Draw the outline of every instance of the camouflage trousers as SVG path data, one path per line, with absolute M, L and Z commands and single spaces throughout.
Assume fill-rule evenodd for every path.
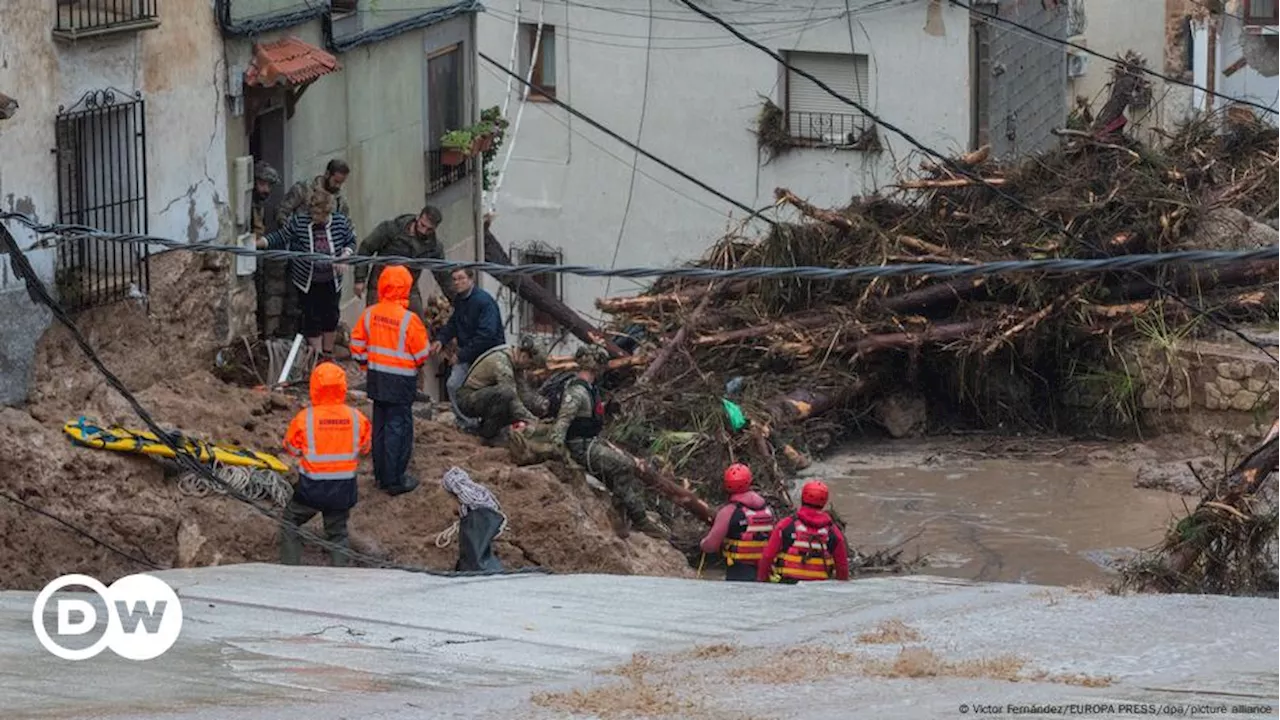
M 537 420 L 520 411 L 520 404 L 516 388 L 495 385 L 473 390 L 465 387 L 459 388 L 456 397 L 458 408 L 469 417 L 480 420 L 480 425 L 477 431 L 480 436 L 487 439 L 495 438 L 506 427 L 519 420 L 530 422 Z
M 573 460 L 584 467 L 588 473 L 601 480 L 611 492 L 629 520 L 637 526 L 647 523 L 646 509 L 640 483 L 635 474 L 636 469 L 632 458 L 598 438 L 568 439 L 566 446 Z

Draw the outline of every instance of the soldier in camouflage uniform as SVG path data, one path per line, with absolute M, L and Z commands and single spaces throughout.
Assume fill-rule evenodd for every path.
M 277 208 L 277 225 L 284 227 L 295 212 L 306 211 L 312 192 L 317 189 L 322 189 L 331 194 L 335 202 L 334 211 L 350 218 L 349 208 L 346 198 L 341 193 L 341 189 L 350 173 L 350 168 L 343 160 L 335 158 L 328 163 L 324 174 L 316 177 L 310 182 L 301 179 L 291 187 Z
M 647 514 L 639 482 L 635 475 L 635 459 L 598 437 L 604 426 L 604 404 L 596 383 L 597 377 L 608 361 L 608 353 L 597 345 L 584 345 L 574 354 L 580 372 L 564 389 L 560 407 L 551 432 L 551 443 L 558 448 L 564 448 L 573 460 L 599 479 L 610 489 L 632 527 L 656 539 L 667 539 L 669 532 Z
M 360 244 L 356 254 L 364 256 L 394 256 L 398 257 L 444 259 L 444 248 L 436 234 L 436 230 L 443 219 L 441 211 L 433 206 L 427 205 L 416 215 L 404 214 L 381 223 Z M 355 267 L 354 288 L 356 295 L 364 294 L 367 286 L 366 305 L 376 304 L 376 289 L 381 266 L 360 265 Z M 409 309 L 421 316 L 425 308 L 419 288 L 420 267 L 409 267 L 413 280 Z M 452 297 L 452 282 L 450 272 L 445 270 L 433 271 L 433 276 L 446 297 Z
M 268 163 L 260 160 L 254 164 L 254 186 L 251 210 L 251 232 L 256 236 L 265 236 L 269 231 L 266 225 L 265 208 L 266 203 L 274 187 L 280 183 L 279 173 Z
M 517 374 L 528 368 L 539 366 L 545 363 L 545 356 L 532 340 L 526 336 L 515 349 L 505 344 L 497 346 L 480 355 L 471 365 L 465 380 L 457 392 L 456 400 L 460 410 L 468 416 L 481 420 L 477 433 L 491 443 L 502 440 L 501 435 L 508 426 L 520 422 L 530 425 L 537 423 L 538 417 L 524 403 L 527 393 L 523 392 Z

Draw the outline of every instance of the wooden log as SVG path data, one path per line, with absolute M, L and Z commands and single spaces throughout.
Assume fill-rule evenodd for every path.
M 829 313 L 819 311 L 798 313 L 771 323 L 697 337 L 691 341 L 694 346 L 718 345 L 746 339 L 802 329 L 820 327 L 839 322 L 838 318 Z
M 777 202 L 790 204 L 807 217 L 829 224 L 842 230 L 848 231 L 853 228 L 853 222 L 848 218 L 836 212 L 819 208 L 798 197 L 788 189 L 782 188 L 776 188 L 774 194 Z
M 1237 486 L 1247 493 L 1254 492 L 1266 477 L 1280 468 L 1280 450 L 1277 445 L 1280 440 L 1280 420 L 1276 420 L 1267 435 L 1259 445 L 1239 462 L 1230 472 L 1227 479 L 1229 485 Z
M 575 371 L 579 368 L 572 356 L 550 356 L 547 361 L 543 375 L 562 370 L 571 370 Z M 607 368 L 612 370 L 645 365 L 647 361 L 644 355 L 630 355 L 611 359 L 607 364 Z
M 1006 178 L 995 177 L 991 178 L 983 178 L 982 182 L 968 178 L 943 179 L 931 180 L 916 180 L 900 182 L 894 185 L 899 188 L 911 190 L 960 188 L 974 186 L 999 186 L 1005 184 Z
M 845 347 L 861 354 L 887 349 L 914 347 L 928 343 L 946 342 L 973 336 L 982 332 L 988 327 L 989 322 L 984 320 L 976 320 L 940 325 L 932 325 L 920 332 L 905 332 L 874 335 L 863 338 Z
M 544 312 L 584 342 L 601 345 L 614 357 L 627 356 L 626 352 L 596 330 L 578 314 L 547 290 L 533 281 L 532 277 L 520 275 L 505 275 L 496 279 L 535 307 Z M 501 244 L 486 225 L 485 230 L 485 261 L 496 264 L 512 265 L 510 257 Z
M 709 288 L 691 315 L 680 327 L 673 338 L 659 351 L 637 382 L 642 386 L 652 382 L 676 349 L 683 345 L 691 327 L 696 327 L 701 315 L 705 312 L 715 294 L 713 288 Z
M 1162 291 L 1161 284 L 1180 293 L 1208 290 L 1219 287 L 1233 287 L 1275 283 L 1280 277 L 1280 265 L 1273 260 L 1256 260 L 1221 264 L 1202 268 L 1180 267 L 1160 284 L 1145 277 L 1113 288 L 1109 294 L 1114 297 L 1135 300 L 1152 296 Z
M 643 313 L 678 307 L 691 307 L 708 293 L 709 285 L 679 291 L 631 297 L 618 297 L 598 298 L 595 302 L 596 307 L 602 311 L 610 314 Z M 751 281 L 740 281 L 731 283 L 718 292 L 721 299 L 740 294 Z
M 924 308 L 947 301 L 963 299 L 986 287 L 986 278 L 954 279 L 953 280 L 931 285 L 899 295 L 885 298 L 880 301 L 880 306 L 889 312 L 898 313 Z
M 632 459 L 636 469 L 636 474 L 638 478 L 708 525 L 714 522 L 714 514 L 710 507 L 683 483 L 662 472 L 651 463 L 641 460 L 614 444 L 600 439 L 615 450 Z

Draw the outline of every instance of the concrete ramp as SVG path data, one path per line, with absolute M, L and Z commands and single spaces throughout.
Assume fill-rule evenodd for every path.
M 176 588 L 184 606 L 184 631 L 174 648 L 157 660 L 133 663 L 108 653 L 78 663 L 58 659 L 39 646 L 30 623 L 35 593 L 0 592 L 0 694 L 5 718 L 333 719 L 642 717 L 791 719 L 804 707 L 826 718 L 930 718 L 980 714 L 978 706 L 1039 706 L 1044 712 L 1075 703 L 1078 716 L 1124 717 L 1123 705 L 1207 706 L 1215 716 L 1276 717 L 1280 605 L 1276 600 L 1188 596 L 1128 596 L 1023 585 L 969 583 L 932 577 L 887 578 L 791 587 L 640 577 L 585 575 L 446 579 L 394 571 L 253 564 L 156 573 Z

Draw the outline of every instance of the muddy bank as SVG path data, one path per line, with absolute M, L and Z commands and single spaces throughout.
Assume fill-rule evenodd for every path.
M 145 430 L 124 400 L 101 379 L 62 326 L 53 326 L 38 345 L 36 384 L 28 407 L 0 409 L 0 433 L 10 441 L 0 446 L 0 489 L 58 517 L 141 560 L 166 568 L 277 560 L 277 525 L 240 502 L 221 496 L 197 497 L 185 494 L 154 459 L 72 446 L 61 425 L 80 416 Z M 610 497 L 588 486 L 582 475 L 556 463 L 514 468 L 503 449 L 485 448 L 474 439 L 440 423 L 418 419 L 412 469 L 423 483 L 417 491 L 392 499 L 373 488 L 371 461 L 362 461 L 360 499 L 349 524 L 355 548 L 403 564 L 450 570 L 457 558 L 457 546 L 437 547 L 436 536 L 456 521 L 456 501 L 438 485 L 443 472 L 456 463 L 493 491 L 510 519 L 508 529 L 495 545 L 498 557 L 508 567 L 540 565 L 556 572 L 595 572 L 681 576 L 692 574 L 682 556 L 668 545 L 635 533 L 624 541 L 614 534 Z M 232 442 L 278 454 L 286 424 L 305 403 L 303 394 L 268 393 L 223 383 L 209 373 L 223 328 L 218 327 L 225 274 L 194 256 L 171 253 L 156 257 L 150 315 L 141 304 L 123 303 L 81 314 L 76 322 L 107 366 L 120 377 L 159 424 L 210 440 Z M 81 571 L 105 581 L 146 568 L 12 502 L 0 501 L 0 587 L 35 590 L 57 575 Z M 309 549 L 304 563 L 328 562 L 320 551 Z M 349 366 L 352 385 L 363 379 Z

